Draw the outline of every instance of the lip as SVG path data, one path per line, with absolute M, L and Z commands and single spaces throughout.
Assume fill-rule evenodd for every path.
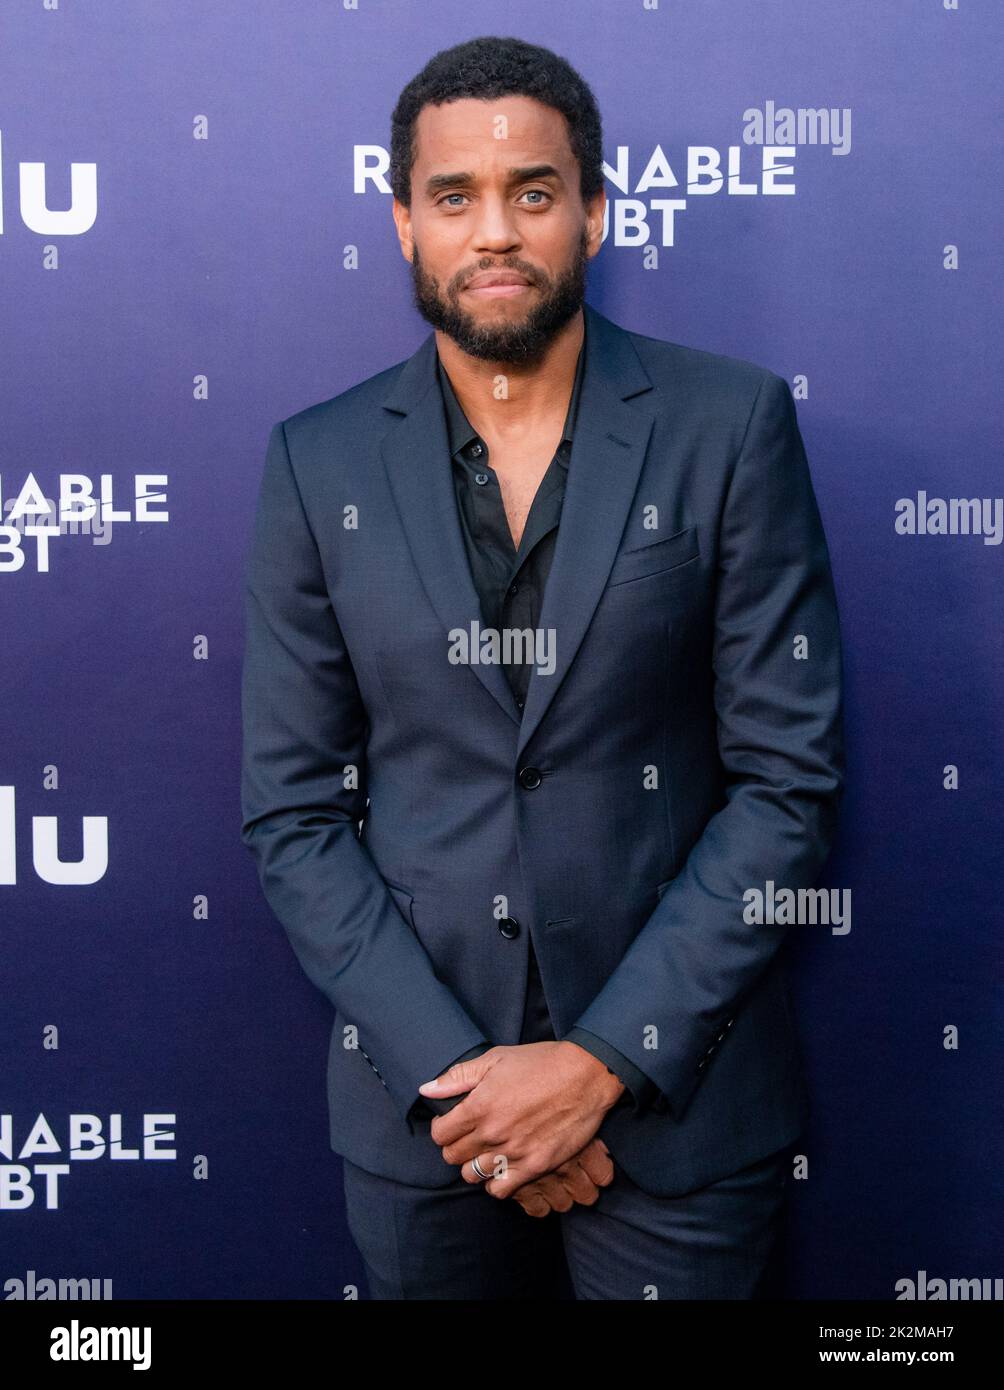
M 526 278 L 516 272 L 507 271 L 483 272 L 473 277 L 464 289 L 468 292 L 486 297 L 510 297 L 521 294 L 531 287 Z
M 492 298 L 517 296 L 527 291 L 531 287 L 525 282 L 516 282 L 474 287 L 469 290 L 470 293 L 481 297 L 488 297 Z

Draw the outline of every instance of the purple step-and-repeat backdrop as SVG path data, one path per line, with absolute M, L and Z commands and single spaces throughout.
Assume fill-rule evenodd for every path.
M 302 973 L 239 839 L 240 675 L 243 641 L 242 570 L 270 425 L 408 356 L 426 334 L 394 233 L 386 174 L 390 111 L 401 88 L 435 51 L 480 34 L 513 34 L 563 53 L 590 83 L 603 112 L 609 221 L 604 249 L 590 267 L 589 301 L 625 328 L 758 361 L 790 382 L 831 549 L 845 641 L 849 775 L 840 839 L 824 876 L 840 919 L 799 930 L 792 960 L 814 1108 L 792 1206 L 789 1295 L 889 1299 L 936 1279 L 1000 1277 L 1000 1129 L 1001 635 L 1001 88 L 1004 12 L 989 0 L 771 0 L 549 0 L 474 1 L 298 0 L 294 5 L 225 0 L 24 0 L 4 6 L 0 52 L 0 270 L 4 283 L 0 560 L 4 647 L 0 789 L 0 1291 L 32 1297 L 46 1278 L 107 1280 L 115 1298 L 340 1298 L 362 1273 L 344 1223 L 340 1162 L 328 1148 L 325 1072 L 331 1008 Z

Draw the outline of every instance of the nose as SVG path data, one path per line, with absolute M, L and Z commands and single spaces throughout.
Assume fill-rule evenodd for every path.
M 472 236 L 472 248 L 475 253 L 499 255 L 514 251 L 522 245 L 510 205 L 504 197 L 488 195 L 483 198 L 478 205 Z

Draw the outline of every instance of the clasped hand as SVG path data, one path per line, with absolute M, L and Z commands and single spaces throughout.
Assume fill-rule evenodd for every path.
M 604 1141 L 594 1137 L 605 1115 L 625 1088 L 594 1055 L 572 1042 L 545 1042 L 493 1047 L 477 1058 L 457 1064 L 441 1077 L 420 1087 L 421 1094 L 440 1099 L 469 1092 L 453 1110 L 432 1120 L 431 1133 L 447 1163 L 460 1166 L 465 1181 L 482 1184 L 492 1197 L 515 1197 L 528 1214 L 540 1217 L 554 1210 L 567 1210 L 575 1201 L 590 1205 L 613 1177 L 613 1165 Z M 473 1158 L 492 1176 L 486 1183 L 474 1170 Z

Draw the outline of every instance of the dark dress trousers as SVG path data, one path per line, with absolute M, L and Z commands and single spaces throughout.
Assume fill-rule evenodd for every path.
M 553 547 L 535 625 L 555 633 L 555 669 L 530 668 L 523 699 L 497 661 L 451 662 L 457 632 L 487 621 L 469 549 L 434 334 L 407 360 L 274 426 L 269 440 L 247 570 L 242 837 L 256 860 L 263 890 L 308 976 L 335 1008 L 328 1062 L 330 1141 L 349 1169 L 415 1189 L 459 1189 L 417 1106 L 418 1086 L 479 1046 L 521 1042 L 534 995 L 532 958 L 553 1036 L 596 1040 L 629 1088 L 598 1130 L 632 1193 L 674 1199 L 752 1171 L 799 1135 L 808 1107 L 802 1061 L 780 949 L 789 926 L 746 921 L 746 889 L 812 887 L 832 844 L 843 775 L 839 625 L 829 557 L 789 387 L 780 376 L 751 363 L 626 331 L 586 305 L 586 338 L 571 446 L 547 476 L 564 482 L 559 523 L 537 538 Z

